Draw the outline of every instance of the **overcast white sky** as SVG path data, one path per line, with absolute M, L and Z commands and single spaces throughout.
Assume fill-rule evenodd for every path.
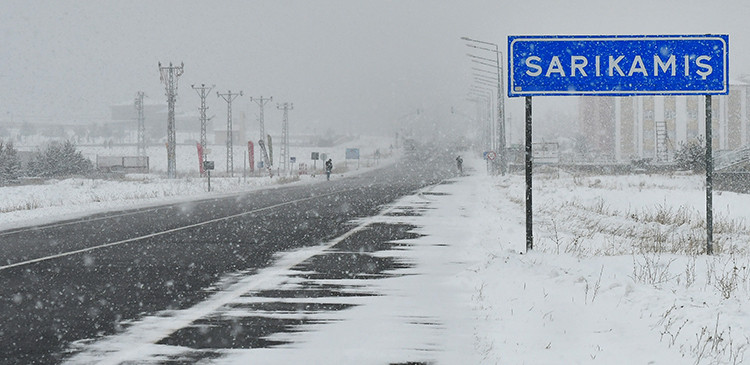
M 249 96 L 274 96 L 274 102 L 293 101 L 295 108 L 289 119 L 300 128 L 336 126 L 354 131 L 360 125 L 379 130 L 400 126 L 416 109 L 424 110 L 421 117 L 437 120 L 438 125 L 450 117 L 450 108 L 474 113 L 465 99 L 471 80 L 471 64 L 465 55 L 469 50 L 459 38 L 467 36 L 500 44 L 504 50 L 508 34 L 688 34 L 725 33 L 730 35 L 730 73 L 734 76 L 750 72 L 750 26 L 750 1 L 660 0 L 605 1 L 601 0 L 533 1 L 478 0 L 364 1 L 360 0 L 238 1 L 81 1 L 2 0 L 0 7 L 0 120 L 83 119 L 108 115 L 108 105 L 132 101 L 137 91 L 144 90 L 152 102 L 165 102 L 164 89 L 160 81 L 156 63 L 185 62 L 185 74 L 180 78 L 178 108 L 190 111 L 198 107 L 199 99 L 190 84 L 213 84 L 221 92 L 242 90 L 247 95 L 237 100 L 235 113 L 246 111 L 252 120 L 258 108 L 249 103 Z M 225 103 L 214 96 L 209 99 L 210 114 L 225 116 Z M 535 105 L 548 108 L 575 100 L 536 98 Z M 523 112 L 519 99 L 509 102 L 509 114 L 520 117 Z M 280 119 L 275 109 L 267 113 L 267 118 Z

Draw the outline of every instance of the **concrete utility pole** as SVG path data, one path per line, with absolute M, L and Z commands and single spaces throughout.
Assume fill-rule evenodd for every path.
M 144 99 L 145 93 L 140 90 L 137 94 L 135 101 L 135 107 L 137 114 L 137 120 L 138 124 L 137 133 L 137 156 L 142 157 L 146 156 L 145 126 L 144 111 Z
M 206 128 L 207 122 L 206 111 L 208 108 L 206 105 L 206 98 L 211 91 L 215 85 L 208 87 L 203 83 L 199 88 L 194 85 L 190 85 L 198 94 L 201 99 L 201 106 L 199 107 L 200 115 L 200 142 L 203 152 L 202 161 L 206 161 L 206 153 L 207 143 Z
M 178 79 L 184 72 L 184 62 L 179 66 L 173 66 L 171 62 L 168 66 L 164 66 L 159 62 L 158 64 L 161 76 L 161 81 L 165 84 L 168 106 L 167 141 L 168 178 L 176 178 L 176 152 L 175 112 L 174 109 L 177 93 Z
M 227 103 L 227 139 L 226 143 L 227 149 L 227 171 L 233 178 L 233 152 L 232 113 L 232 101 L 238 97 L 243 95 L 243 92 L 235 93 L 229 91 L 224 94 L 217 92 L 217 97 L 223 98 Z
M 251 97 L 251 102 L 255 102 L 259 107 L 259 122 L 260 136 L 260 140 L 264 140 L 266 137 L 264 125 L 264 105 L 273 100 L 273 97 L 265 98 L 262 96 L 259 98 L 255 98 Z M 259 145 L 259 148 L 264 148 L 263 146 Z
M 283 110 L 282 130 L 281 153 L 281 162 L 280 167 L 282 171 L 287 172 L 288 168 L 290 165 L 289 139 L 288 120 L 288 111 L 293 109 L 293 103 L 286 103 L 281 104 L 277 104 L 277 109 Z

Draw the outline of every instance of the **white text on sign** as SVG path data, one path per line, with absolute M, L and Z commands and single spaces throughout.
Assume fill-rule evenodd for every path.
M 530 76 L 535 77 L 539 76 L 550 77 L 554 75 L 561 77 L 588 77 L 592 76 L 599 77 L 605 76 L 612 77 L 628 77 L 639 75 L 646 77 L 664 74 L 671 76 L 681 75 L 688 76 L 693 72 L 705 80 L 713 71 L 713 67 L 707 63 L 712 58 L 707 55 L 694 56 L 688 55 L 681 56 L 682 60 L 678 63 L 676 55 L 671 55 L 665 60 L 658 55 L 644 57 L 639 54 L 628 60 L 625 55 L 594 56 L 592 63 L 589 57 L 581 55 L 572 55 L 568 58 L 563 58 L 562 62 L 559 56 L 553 56 L 547 60 L 537 56 L 529 56 L 524 63 L 529 68 L 524 72 Z

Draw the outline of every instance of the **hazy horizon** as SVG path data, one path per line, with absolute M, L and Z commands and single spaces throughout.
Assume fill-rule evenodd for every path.
M 397 131 L 409 122 L 457 134 L 471 125 L 460 125 L 459 115 L 474 115 L 474 107 L 467 99 L 474 64 L 468 61 L 467 52 L 492 57 L 464 46 L 461 36 L 497 43 L 504 52 L 508 34 L 730 34 L 730 75 L 735 79 L 750 72 L 749 36 L 745 26 L 750 3 L 738 1 L 715 3 L 693 0 L 635 0 L 627 3 L 589 0 L 555 1 L 333 1 L 229 1 L 217 3 L 198 1 L 9 1 L 0 4 L 0 37 L 4 50 L 0 79 L 4 86 L 0 92 L 0 120 L 30 121 L 49 120 L 96 120 L 109 117 L 109 105 L 132 102 L 137 91 L 145 91 L 148 103 L 166 103 L 157 64 L 184 63 L 184 74 L 179 81 L 177 109 L 184 112 L 196 112 L 200 100 L 190 84 L 217 85 L 208 100 L 209 114 L 223 120 L 227 105 L 214 93 L 241 90 L 246 94 L 235 101 L 234 114 L 246 113 L 248 120 L 254 120 L 258 109 L 249 97 L 273 96 L 274 101 L 266 106 L 266 121 L 271 132 L 279 128 L 281 116 L 275 103 L 295 103 L 289 119 L 293 131 L 310 125 L 344 131 Z M 543 114 L 574 111 L 575 98 L 537 98 L 535 104 Z M 507 114 L 518 121 L 524 113 L 521 100 L 508 99 Z

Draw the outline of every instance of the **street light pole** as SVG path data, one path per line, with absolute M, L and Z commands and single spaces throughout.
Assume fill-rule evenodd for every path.
M 470 89 L 469 95 L 478 97 L 487 102 L 487 113 L 486 117 L 487 121 L 486 132 L 487 138 L 486 142 L 485 151 L 490 151 L 494 149 L 493 116 L 493 107 L 492 103 L 493 99 L 493 93 L 491 89 L 484 88 L 474 85 L 472 85 Z
M 478 80 L 475 80 L 479 86 L 475 85 L 471 85 L 470 92 L 474 92 L 481 93 L 483 97 L 487 98 L 488 104 L 488 134 L 489 136 L 488 151 L 495 151 L 497 146 L 496 143 L 496 131 L 495 126 L 493 122 L 495 119 L 495 110 L 493 107 L 494 94 L 494 90 L 491 88 L 482 87 L 487 84 L 481 84 Z
M 502 52 L 500 52 L 497 44 L 469 38 L 467 37 L 461 37 L 462 40 L 473 43 L 486 45 L 494 47 L 494 49 L 478 46 L 474 44 L 467 44 L 468 47 L 487 51 L 494 52 L 496 56 L 494 61 L 497 75 L 497 127 L 498 135 L 500 164 L 501 174 L 505 175 L 507 167 L 506 140 L 505 135 L 505 112 L 503 85 L 503 75 L 501 65 Z M 472 59 L 472 61 L 481 64 L 492 67 L 493 65 L 480 62 L 476 60 L 482 60 L 492 62 L 493 60 L 473 55 L 469 55 Z

